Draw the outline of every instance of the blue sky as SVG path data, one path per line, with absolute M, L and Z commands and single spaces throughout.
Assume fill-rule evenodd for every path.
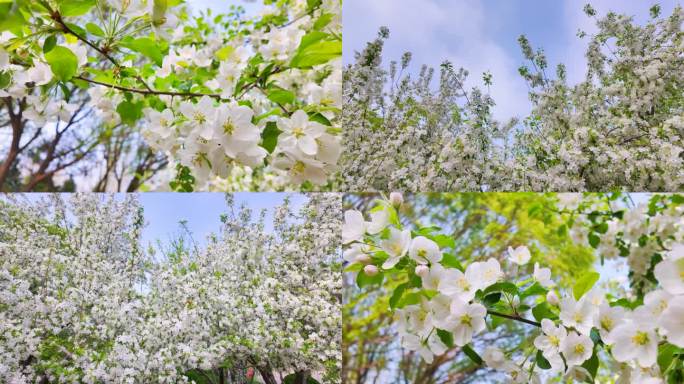
M 138 199 L 143 208 L 146 225 L 142 233 L 142 242 L 146 247 L 149 243 L 156 247 L 157 239 L 164 243 L 181 233 L 180 222 L 184 220 L 194 239 L 199 244 L 203 244 L 209 234 L 219 232 L 221 228 L 220 215 L 228 211 L 225 201 L 225 194 L 221 193 L 137 193 Z M 307 200 L 306 195 L 293 193 L 245 193 L 234 193 L 237 208 L 243 204 L 252 209 L 254 217 L 263 209 L 269 210 L 266 219 L 266 230 L 272 230 L 271 220 L 273 208 L 280 206 L 286 196 L 290 196 L 291 204 L 294 210 L 298 210 Z M 33 201 L 46 197 L 44 193 L 25 193 L 21 196 Z M 124 194 L 115 194 L 118 199 L 124 199 Z M 68 201 L 70 194 L 62 194 L 63 198 Z
M 196 242 L 202 243 L 209 234 L 218 232 L 221 226 L 220 215 L 226 212 L 225 195 L 221 193 L 139 193 L 138 198 L 144 209 L 147 224 L 142 235 L 144 244 L 151 243 L 155 244 L 158 239 L 164 242 L 180 233 L 180 220 L 186 220 Z M 306 200 L 306 196 L 299 194 L 273 193 L 235 193 L 236 205 L 245 204 L 254 211 L 255 216 L 262 209 L 267 209 L 271 211 L 267 217 L 267 229 L 271 231 L 272 227 L 268 222 L 272 216 L 272 209 L 281 204 L 286 195 L 290 195 L 294 209 L 298 209 Z
M 386 61 L 399 59 L 403 51 L 413 52 L 413 73 L 424 63 L 437 67 L 445 58 L 471 71 L 471 85 L 480 85 L 482 72 L 492 71 L 494 83 L 492 93 L 497 104 L 495 116 L 501 119 L 523 115 L 529 108 L 526 85 L 516 71 L 523 62 L 517 42 L 519 34 L 527 35 L 534 47 L 544 47 L 551 68 L 560 62 L 567 64 L 569 81 L 575 82 L 583 78 L 586 62 L 584 56 L 586 41 L 575 37 L 579 28 L 588 33 L 595 31 L 594 22 L 583 14 L 582 7 L 590 0 L 493 0 L 483 1 L 447 0 L 345 0 L 343 4 L 344 38 L 344 60 L 348 63 L 353 60 L 353 53 L 363 48 L 366 42 L 374 38 L 380 26 L 389 26 L 391 35 L 385 50 Z M 648 10 L 655 3 L 661 4 L 664 14 L 668 14 L 681 0 L 641 0 L 637 1 L 615 0 L 592 0 L 591 3 L 601 16 L 610 10 L 637 16 L 637 20 L 642 22 L 648 18 Z

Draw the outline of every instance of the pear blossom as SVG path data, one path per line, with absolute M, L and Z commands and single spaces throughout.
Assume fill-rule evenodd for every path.
M 449 296 L 457 297 L 464 301 L 469 301 L 473 299 L 477 290 L 481 287 L 481 279 L 479 275 L 477 267 L 473 268 L 471 263 L 464 273 L 457 269 L 447 269 L 443 276 L 438 287 L 439 292 Z
M 484 330 L 486 326 L 484 318 L 487 312 L 485 307 L 478 303 L 470 304 L 460 299 L 456 298 L 452 302 L 450 315 L 440 324 L 440 328 L 448 330 L 454 334 L 454 344 L 460 346 L 467 344 L 471 341 L 473 336 Z
M 442 254 L 437 243 L 423 236 L 416 236 L 411 242 L 409 250 L 409 256 L 420 264 L 431 264 L 438 263 L 442 258 Z
M 578 301 L 571 297 L 566 297 L 561 300 L 560 305 L 561 312 L 559 316 L 564 326 L 574 328 L 583 335 L 588 335 L 593 325 L 593 319 L 596 310 L 588 300 L 584 300 L 584 298 Z
M 570 332 L 563 340 L 560 344 L 560 350 L 564 357 L 567 365 L 570 367 L 583 364 L 582 363 L 590 358 L 593 352 L 593 343 L 589 337 L 575 332 Z
M 370 217 L 371 215 L 371 221 L 367 223 L 367 232 L 370 234 L 377 234 L 386 228 L 389 223 L 389 213 L 384 209 L 382 209 L 377 211 L 371 212 Z
M 544 287 L 549 288 L 555 285 L 551 279 L 551 270 L 548 268 L 540 268 L 538 262 L 535 262 L 534 267 L 533 277 L 538 283 Z
M 662 261 L 655 266 L 654 273 L 655 277 L 662 286 L 664 290 L 673 295 L 684 295 L 684 258 L 679 258 L 674 260 L 670 259 L 666 259 Z
M 380 246 L 390 257 L 383 263 L 382 267 L 385 269 L 392 269 L 400 260 L 403 257 L 407 254 L 411 241 L 411 234 L 410 230 L 399 230 L 393 227 L 390 227 L 389 232 L 389 238 L 380 240 Z
M 659 322 L 661 329 L 666 333 L 668 342 L 669 342 L 680 347 L 684 347 L 684 323 L 682 320 L 684 317 L 684 301 L 680 295 L 679 297 L 672 301 L 662 313 Z
M 639 320 L 633 319 L 618 326 L 611 332 L 610 336 L 612 343 L 611 353 L 616 360 L 620 362 L 626 362 L 632 360 L 636 360 L 641 367 L 649 367 L 656 363 L 658 344 L 658 340 L 654 329 L 656 325 L 647 319 Z
M 611 307 L 606 301 L 599 307 L 598 318 L 595 322 L 602 340 L 608 344 L 612 343 L 611 332 L 626 319 L 627 315 L 625 308 L 618 306 Z
M 541 324 L 543 335 L 537 336 L 534 340 L 535 347 L 542 351 L 545 356 L 552 356 L 559 353 L 561 344 L 568 335 L 567 330 L 562 325 L 556 326 L 550 319 L 542 319 Z
M 488 367 L 495 369 L 502 369 L 504 366 L 507 360 L 503 352 L 499 348 L 491 346 L 487 346 L 482 354 L 482 360 L 486 363 Z
M 325 131 L 325 126 L 319 123 L 309 120 L 307 113 L 302 110 L 298 110 L 289 118 L 282 118 L 278 119 L 278 128 L 283 132 L 280 137 L 281 142 L 285 148 L 289 147 L 291 148 L 295 147 L 307 155 L 315 155 L 318 151 L 318 145 L 316 141 Z
M 508 250 L 508 257 L 510 261 L 516 264 L 521 266 L 526 264 L 530 261 L 531 255 L 528 248 L 525 246 L 519 246 L 515 248 L 509 247 Z
M 361 240 L 361 239 L 365 233 L 366 223 L 361 212 L 357 210 L 347 210 L 344 214 L 344 224 L 342 230 L 342 240 L 345 244 Z

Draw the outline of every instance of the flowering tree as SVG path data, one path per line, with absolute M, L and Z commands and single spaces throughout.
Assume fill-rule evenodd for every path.
M 350 190 L 458 191 L 466 190 L 603 191 L 619 188 L 653 191 L 679 191 L 684 184 L 682 160 L 684 145 L 682 74 L 684 63 L 681 30 L 684 11 L 678 6 L 669 17 L 662 17 L 658 5 L 651 9 L 651 21 L 641 26 L 628 16 L 609 13 L 599 20 L 591 6 L 585 6 L 586 15 L 595 18 L 599 32 L 590 37 L 587 50 L 588 68 L 585 80 L 573 86 L 567 83 L 565 66 L 558 65 L 555 79 L 547 74 L 548 63 L 542 49 L 535 51 L 523 35 L 519 40 L 527 64 L 518 70 L 528 84 L 533 110 L 521 121 L 498 122 L 492 116 L 494 101 L 484 89 L 466 89 L 467 71 L 445 62 L 441 65 L 436 86 L 434 69 L 423 67 L 416 77 L 403 74 L 412 56 L 405 53 L 400 63 L 391 62 L 387 71 L 382 65 L 382 46 L 389 33 L 386 28 L 357 55 L 354 63 L 345 68 L 343 93 L 345 98 L 343 121 L 346 149 L 342 161 L 344 186 Z M 486 72 L 481 79 L 487 88 L 495 79 Z
M 272 229 L 267 229 L 266 211 L 255 220 L 250 209 L 236 207 L 228 195 L 229 212 L 223 216 L 223 229 L 203 248 L 182 239 L 163 250 L 160 258 L 140 247 L 140 231 L 144 223 L 143 212 L 132 194 L 124 200 L 101 199 L 93 195 L 75 195 L 68 203 L 57 197 L 38 203 L 20 203 L 13 196 L 0 203 L 0 378 L 7 383 L 51 382 L 202 383 L 254 383 L 256 370 L 264 383 L 290 382 L 294 383 L 339 381 L 341 330 L 339 264 L 340 197 L 329 194 L 314 194 L 298 212 L 286 203 L 273 211 Z
M 563 221 L 556 231 L 560 235 L 594 249 L 601 262 L 616 263 L 621 256 L 629 267 L 629 283 L 596 284 L 601 275 L 590 270 L 567 285 L 538 261 L 544 258 L 538 243 L 519 244 L 504 251 L 504 258 L 480 258 L 488 249 L 470 248 L 472 257 L 457 257 L 454 251 L 465 248 L 438 226 L 403 222 L 399 209 L 404 203 L 401 194 L 393 193 L 386 199 L 378 199 L 370 209 L 370 221 L 358 210 L 346 211 L 343 238 L 348 273 L 355 275 L 355 285 L 371 290 L 386 280 L 393 281 L 389 299 L 379 304 L 391 313 L 403 348 L 420 355 L 427 364 L 440 360 L 455 347 L 464 352 L 476 367 L 484 365 L 493 370 L 506 373 L 510 381 L 518 383 L 539 382 L 541 378 L 563 377 L 564 381 L 617 380 L 621 382 L 680 382 L 684 376 L 682 313 L 684 306 L 682 271 L 684 231 L 684 198 L 680 195 L 655 195 L 646 203 L 635 205 L 624 195 L 560 195 L 528 205 L 527 216 Z M 521 341 L 508 351 L 497 347 L 503 340 L 476 343 L 483 334 L 501 332 L 517 330 Z M 499 236 L 494 221 L 492 236 Z
M 209 11 L 193 17 L 179 0 L 75 0 L 12 1 L 0 7 L 0 51 L 1 91 L 12 132 L 12 142 L 0 169 L 0 187 L 11 169 L 26 166 L 18 161 L 21 154 L 44 135 L 62 137 L 63 131 L 85 118 L 99 129 L 85 130 L 65 153 L 70 160 L 51 159 L 54 169 L 40 169 L 46 180 L 94 151 L 89 146 L 111 142 L 117 130 L 125 129 L 126 137 L 143 141 L 146 151 L 164 156 L 157 160 L 135 150 L 118 150 L 116 159 L 109 154 L 103 172 L 112 173 L 118 162 L 125 162 L 126 180 L 135 179 L 133 191 L 168 164 L 175 177 L 166 177 L 172 189 L 187 191 L 195 189 L 251 189 L 320 188 L 328 183 L 328 176 L 335 168 L 340 151 L 335 119 L 340 107 L 341 67 L 340 0 L 294 0 L 264 1 L 268 6 L 259 17 L 246 18 L 241 8 L 232 6 L 229 13 L 212 15 Z M 43 160 L 63 153 L 36 149 L 35 157 Z M 149 186 L 164 188 L 160 178 Z M 25 189 L 33 187 L 29 181 Z

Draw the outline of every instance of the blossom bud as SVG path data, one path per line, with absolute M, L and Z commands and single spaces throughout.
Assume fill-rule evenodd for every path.
M 355 257 L 354 261 L 360 264 L 369 264 L 371 261 L 371 259 L 369 255 L 365 254 L 361 254 Z
M 371 264 L 364 266 L 364 273 L 369 276 L 373 276 L 377 275 L 379 271 L 377 267 L 377 266 Z
M 547 302 L 550 304 L 555 306 L 559 304 L 559 299 L 555 292 L 556 291 L 551 290 L 547 293 L 546 298 Z
M 399 192 L 392 192 L 391 194 L 390 192 L 389 200 L 392 205 L 396 208 L 398 208 L 403 202 L 403 197 L 401 193 Z
M 514 308 L 517 308 L 520 304 L 520 299 L 518 295 L 514 296 L 511 303 Z
M 427 276 L 429 272 L 429 268 L 425 265 L 418 265 L 415 269 L 415 274 L 423 278 Z

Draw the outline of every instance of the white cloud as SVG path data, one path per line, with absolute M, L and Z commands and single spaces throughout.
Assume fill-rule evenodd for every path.
M 481 74 L 487 71 L 492 72 L 494 84 L 490 92 L 497 103 L 494 111 L 495 117 L 503 120 L 518 115 L 524 114 L 529 108 L 525 83 L 517 73 L 519 58 L 510 56 L 504 48 L 498 44 L 488 30 L 496 20 L 489 19 L 481 2 L 425 0 L 407 0 L 398 5 L 396 0 L 375 0 L 371 1 L 345 1 L 343 15 L 354 15 L 354 20 L 345 19 L 344 40 L 353 44 L 345 44 L 345 53 L 348 62 L 352 51 L 362 49 L 364 42 L 373 38 L 379 26 L 384 25 L 389 27 L 391 36 L 386 46 L 385 58 L 398 59 L 405 50 L 413 53 L 415 70 L 423 63 L 436 67 L 445 59 L 450 61 L 457 67 L 463 67 L 470 72 L 469 87 L 482 85 Z

